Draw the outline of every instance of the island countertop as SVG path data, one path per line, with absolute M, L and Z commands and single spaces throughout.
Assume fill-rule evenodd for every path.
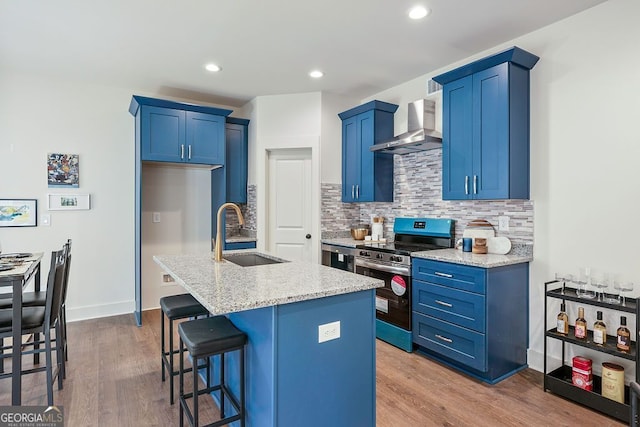
M 208 252 L 200 254 L 158 255 L 153 257 L 155 262 L 189 292 L 214 315 L 218 315 L 321 298 L 336 295 L 368 290 L 384 286 L 384 281 L 309 262 L 296 261 L 248 267 L 242 267 L 227 261 L 217 263 L 213 261 L 213 254 Z M 256 251 L 229 251 L 224 253 L 256 253 Z

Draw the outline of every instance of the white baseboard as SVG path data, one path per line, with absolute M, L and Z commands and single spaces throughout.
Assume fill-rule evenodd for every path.
M 67 321 L 71 322 L 90 319 L 106 317 L 124 314 L 133 314 L 135 307 L 135 303 L 134 299 L 129 301 L 125 301 L 108 304 L 101 304 L 97 305 L 71 308 L 67 306 Z
M 544 366 L 544 353 L 536 350 L 528 349 L 527 358 L 528 363 L 528 367 L 539 372 L 543 372 Z M 561 359 L 558 357 L 548 356 L 548 361 L 554 360 L 553 361 L 554 366 L 561 364 Z

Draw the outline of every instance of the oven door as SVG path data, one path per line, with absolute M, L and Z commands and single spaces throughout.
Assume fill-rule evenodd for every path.
M 384 288 L 376 288 L 376 318 L 409 331 L 411 330 L 411 287 L 410 266 L 397 266 L 375 262 L 356 257 L 355 261 L 356 267 L 356 273 L 367 276 L 383 280 L 385 284 Z

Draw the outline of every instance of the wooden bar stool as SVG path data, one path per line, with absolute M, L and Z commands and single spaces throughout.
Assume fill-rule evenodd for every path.
M 162 311 L 161 318 L 161 342 L 162 364 L 162 381 L 165 382 L 165 369 L 169 375 L 170 393 L 170 404 L 174 404 L 174 384 L 173 377 L 178 375 L 178 371 L 174 369 L 174 355 L 178 353 L 179 349 L 174 349 L 173 342 L 174 331 L 173 327 L 174 321 L 191 317 L 208 316 L 209 314 L 208 310 L 203 306 L 190 294 L 181 294 L 179 295 L 167 296 L 160 299 L 160 306 Z M 165 349 L 165 315 L 169 321 L 169 348 Z
M 247 335 L 241 331 L 227 318 L 223 316 L 216 316 L 207 318 L 184 322 L 179 324 L 178 331 L 180 338 L 180 372 L 179 376 L 180 404 L 180 426 L 184 426 L 184 416 L 185 412 L 191 426 L 199 426 L 198 409 L 198 396 L 220 390 L 220 411 L 221 419 L 206 426 L 216 427 L 238 421 L 242 427 L 245 425 L 245 402 L 244 367 L 245 347 L 247 340 Z M 192 366 L 197 366 L 198 359 L 204 359 L 208 361 L 211 356 L 220 355 L 220 383 L 212 386 L 208 373 L 206 388 L 198 390 L 198 370 L 193 368 L 193 391 L 189 393 L 184 393 L 184 358 L 184 352 L 185 346 L 192 358 Z M 225 376 L 225 354 L 234 351 L 240 351 L 239 375 L 240 387 L 239 397 L 235 396 L 227 386 Z M 225 396 L 235 409 L 235 415 L 225 416 Z M 188 398 L 193 398 L 193 412 L 191 412 L 187 404 Z

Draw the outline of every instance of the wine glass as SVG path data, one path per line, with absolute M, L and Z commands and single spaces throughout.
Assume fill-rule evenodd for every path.
M 565 290 L 566 282 L 571 282 L 573 279 L 573 275 L 569 274 L 555 272 L 555 280 L 558 282 L 562 282 L 561 294 L 563 295 L 565 294 Z
M 608 275 L 605 274 L 601 275 L 597 275 L 591 274 L 591 284 L 598 289 L 597 294 L 597 299 L 600 301 L 604 301 L 604 294 L 603 290 L 607 288 L 609 285 Z
M 619 297 L 619 292 L 615 285 L 619 281 L 617 275 L 608 273 L 603 276 L 605 281 L 608 285 L 611 293 L 604 293 L 604 301 L 613 304 L 620 304 Z
M 591 272 L 589 267 L 580 268 L 579 275 L 576 281 L 578 288 L 576 292 L 579 298 L 591 299 L 595 298 L 595 293 L 589 287 L 591 284 Z
M 622 293 L 627 292 L 633 291 L 635 285 L 631 282 L 626 282 L 620 281 L 615 284 L 614 287 L 619 290 L 620 294 L 620 297 L 621 305 L 624 306 L 626 305 L 625 297 Z

